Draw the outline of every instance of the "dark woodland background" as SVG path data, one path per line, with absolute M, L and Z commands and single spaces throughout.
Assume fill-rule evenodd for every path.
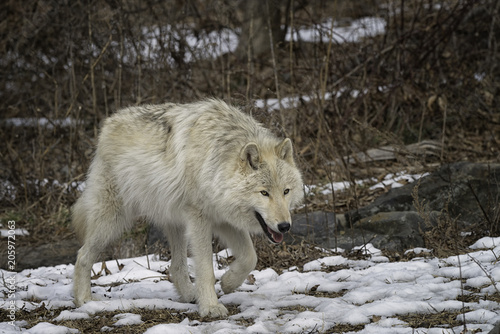
M 238 105 L 281 135 L 292 137 L 306 184 L 316 184 L 370 177 L 379 178 L 390 172 L 404 170 L 416 173 L 431 170 L 444 163 L 459 161 L 499 161 L 500 111 L 498 106 L 500 21 L 498 0 L 464 1 L 442 0 L 267 0 L 259 1 L 215 0 L 99 0 L 93 1 L 5 0 L 0 6 L 0 218 L 14 220 L 31 232 L 25 241 L 35 244 L 70 235 L 69 208 L 78 196 L 77 182 L 83 181 L 91 159 L 100 122 L 120 107 L 148 103 L 195 101 L 207 97 L 217 97 Z M 317 27 L 332 17 L 338 25 L 349 25 L 351 21 L 368 16 L 386 20 L 385 33 L 355 41 L 341 43 L 329 38 L 332 30 Z M 215 57 L 198 56 L 187 42 L 187 36 L 223 36 L 229 30 L 240 36 L 235 51 Z M 311 209 L 320 207 L 328 211 L 345 211 L 369 202 L 376 194 L 354 187 L 344 196 L 306 203 Z M 283 107 L 271 112 L 254 106 L 257 99 L 300 97 L 297 107 Z M 284 33 L 306 27 L 317 30 L 324 38 L 316 43 L 301 40 L 287 43 Z M 397 154 L 389 160 L 358 159 L 357 153 L 388 145 L 396 149 Z M 16 118 L 25 119 L 22 127 L 15 123 Z M 325 94 L 339 97 L 324 99 Z M 419 150 L 410 149 L 419 142 Z

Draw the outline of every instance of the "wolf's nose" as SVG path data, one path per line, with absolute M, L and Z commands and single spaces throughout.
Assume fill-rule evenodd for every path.
M 283 223 L 278 224 L 278 228 L 281 233 L 284 233 L 290 230 L 290 225 L 291 227 L 290 223 L 286 222 L 281 222 Z

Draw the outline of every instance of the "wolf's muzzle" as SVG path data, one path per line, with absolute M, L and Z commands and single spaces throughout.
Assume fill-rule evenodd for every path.
M 255 210 L 255 215 L 263 230 L 267 237 L 274 243 L 278 243 L 282 242 L 284 238 L 283 233 L 287 232 L 290 228 L 290 223 L 286 222 L 283 222 L 277 225 L 280 232 L 277 232 L 271 229 L 267 224 L 263 218 L 261 214 L 256 211 Z

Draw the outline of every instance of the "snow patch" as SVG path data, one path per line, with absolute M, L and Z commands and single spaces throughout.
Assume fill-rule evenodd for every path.
M 305 27 L 288 31 L 285 38 L 286 41 L 304 41 L 316 43 L 320 42 L 327 43 L 331 42 L 338 44 L 349 42 L 358 42 L 364 38 L 371 37 L 385 33 L 386 22 L 383 18 L 375 17 L 364 17 L 352 21 L 348 26 L 340 26 L 339 22 L 331 18 L 321 24 L 308 28 Z
M 131 313 L 124 313 L 120 314 L 117 314 L 112 318 L 116 321 L 113 325 L 117 327 L 134 325 L 138 325 L 143 323 L 143 322 L 140 315 Z
M 218 280 L 215 286 L 221 303 L 237 306 L 239 313 L 224 319 L 210 322 L 190 320 L 189 313 L 199 310 L 195 304 L 182 302 L 173 285 L 164 273 L 171 265 L 171 261 L 163 261 L 154 255 L 105 262 L 108 273 L 101 271 L 102 264 L 97 262 L 93 268 L 96 273 L 101 272 L 101 276 L 93 280 L 92 291 L 97 300 L 89 302 L 78 308 L 74 308 L 72 287 L 73 265 L 63 265 L 24 270 L 18 273 L 0 270 L 0 278 L 9 279 L 14 275 L 16 283 L 16 308 L 31 312 L 43 304 L 49 311 L 64 308 L 52 321 L 40 323 L 28 330 L 27 321 L 16 321 L 13 326 L 5 321 L 0 323 L 0 332 L 55 333 L 76 333 L 77 330 L 56 324 L 66 320 L 87 319 L 107 311 L 120 313 L 114 317 L 114 324 L 97 329 L 104 332 L 116 330 L 116 326 L 133 326 L 142 323 L 141 316 L 133 313 L 133 309 L 154 310 L 187 314 L 179 324 L 162 324 L 149 328 L 146 333 L 184 333 L 199 332 L 222 333 L 273 333 L 278 332 L 297 333 L 321 330 L 325 331 L 338 324 L 365 325 L 361 333 L 409 333 L 413 330 L 397 317 L 406 314 L 427 314 L 445 311 L 459 311 L 466 307 L 465 320 L 468 327 L 488 333 L 500 319 L 500 311 L 497 303 L 486 299 L 463 303 L 457 299 L 463 294 L 490 295 L 497 292 L 500 275 L 498 260 L 500 253 L 499 238 L 482 238 L 472 245 L 470 253 L 446 258 L 424 257 L 405 262 L 388 262 L 380 250 L 369 244 L 355 248 L 365 255 L 364 259 L 350 259 L 343 255 L 332 255 L 306 263 L 302 269 L 294 265 L 280 274 L 270 268 L 252 271 L 249 279 L 233 293 L 223 294 Z M 218 259 L 230 256 L 230 251 L 224 250 L 212 256 L 216 279 L 219 280 L 228 268 L 221 268 Z M 452 333 L 456 328 L 425 328 L 426 333 Z M 0 298 L 0 308 L 7 310 L 11 307 L 8 300 Z M 251 319 L 253 323 L 247 327 L 241 325 L 241 318 Z M 6 294 L 6 287 L 0 286 L 0 293 Z M 460 279 L 466 279 L 464 291 Z

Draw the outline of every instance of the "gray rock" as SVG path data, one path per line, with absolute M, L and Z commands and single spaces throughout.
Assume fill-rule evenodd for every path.
M 292 231 L 294 238 L 288 238 L 289 242 L 303 238 L 324 247 L 330 248 L 339 247 L 347 249 L 370 242 L 377 248 L 401 251 L 410 248 L 425 246 L 422 233 L 435 226 L 438 220 L 446 215 L 451 220 L 456 220 L 463 226 L 476 226 L 482 223 L 490 228 L 492 233 L 499 233 L 500 204 L 500 164 L 494 163 L 490 164 L 462 162 L 443 166 L 437 171 L 421 179 L 417 182 L 393 189 L 378 198 L 370 205 L 335 216 L 333 213 L 315 212 L 308 215 L 295 215 Z M 418 203 L 423 203 L 426 219 L 424 219 L 415 207 L 415 194 L 418 194 Z
M 314 211 L 316 212 L 297 214 L 292 217 L 293 224 L 292 227 L 291 232 L 285 235 L 285 242 L 292 244 L 299 243 L 303 240 L 321 245 L 327 248 L 331 248 L 335 247 L 336 221 L 336 217 L 335 213 L 330 212 Z
M 61 240 L 56 243 L 43 244 L 35 247 L 27 246 L 20 246 L 16 247 L 16 271 L 20 271 L 25 269 L 36 268 L 44 266 L 53 266 L 61 264 L 75 263 L 77 252 L 80 246 L 76 239 L 69 239 L 67 240 Z M 0 268 L 7 268 L 7 256 L 2 256 L 2 259 L 0 263 Z
M 318 211 L 306 216 L 302 214 L 295 216 L 292 231 L 285 241 L 292 244 L 298 241 L 305 240 L 323 247 L 331 249 L 338 247 L 349 250 L 356 246 L 371 243 L 378 248 L 385 249 L 402 250 L 417 247 L 422 247 L 424 242 L 421 233 L 427 229 L 423 219 L 417 212 L 411 211 L 379 212 L 373 215 L 360 219 L 353 227 L 347 227 L 340 224 L 335 224 L 334 214 Z M 436 219 L 438 212 L 431 213 L 432 220 Z
M 417 186 L 419 202 L 425 201 L 429 211 L 442 211 L 446 209 L 451 217 L 457 217 L 465 223 L 472 224 L 489 219 L 492 220 L 498 208 L 500 193 L 500 164 L 489 164 L 460 162 L 441 167 L 439 170 L 423 178 L 419 182 L 408 184 L 402 187 L 393 189 L 378 198 L 371 204 L 357 210 L 353 210 L 345 214 L 345 222 L 355 223 L 360 220 L 380 212 L 409 211 L 416 211 L 413 195 Z
M 488 334 L 500 334 L 500 322 L 498 322 L 494 327 Z

